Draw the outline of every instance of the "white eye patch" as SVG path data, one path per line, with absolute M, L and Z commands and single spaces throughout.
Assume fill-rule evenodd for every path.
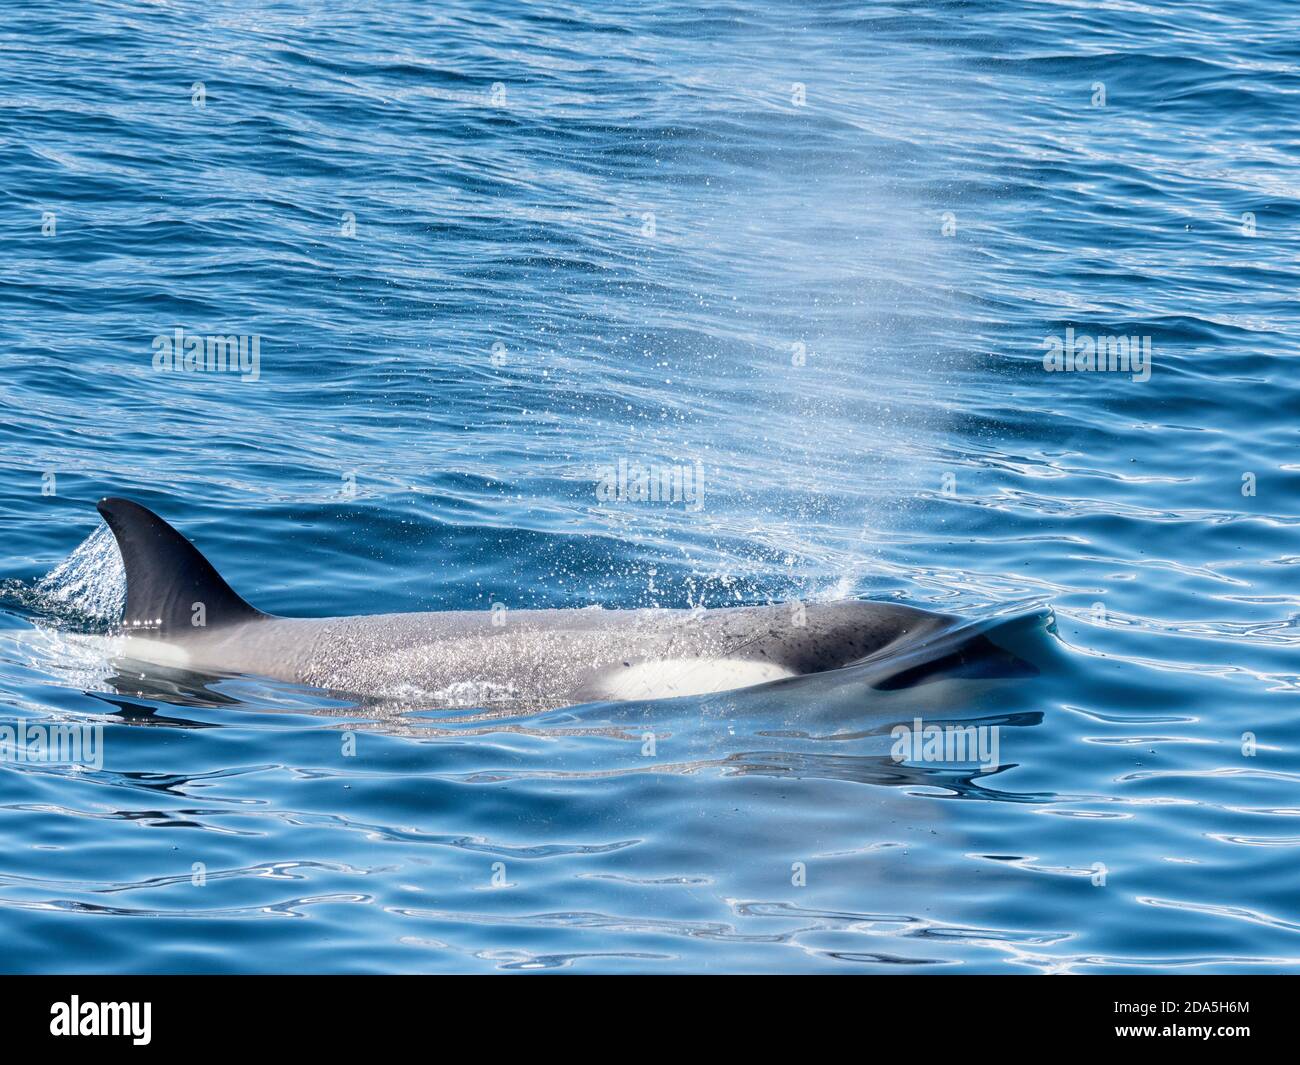
M 597 677 L 590 686 L 591 698 L 605 700 L 626 700 L 666 698 L 714 693 L 761 684 L 797 675 L 785 668 L 771 663 L 737 659 L 674 659 L 642 662 L 626 667 L 621 666 Z

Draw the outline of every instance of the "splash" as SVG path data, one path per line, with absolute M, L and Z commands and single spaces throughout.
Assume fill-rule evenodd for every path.
M 126 593 L 125 571 L 117 545 L 108 527 L 102 522 L 69 556 L 35 584 L 33 590 L 38 604 L 53 613 L 79 615 L 88 619 L 109 623 L 119 620 L 124 610 Z
M 114 538 L 106 525 L 101 524 L 65 559 L 33 585 L 14 580 L 0 585 L 0 602 L 17 606 L 28 616 L 29 626 L 0 631 L 0 668 L 15 667 L 57 678 L 62 685 L 87 691 L 108 689 L 108 678 L 115 672 L 112 663 L 121 650 L 121 642 L 109 633 L 120 619 L 125 604 L 125 571 Z M 30 701 L 21 687 L 5 692 L 10 705 L 41 711 L 40 701 Z

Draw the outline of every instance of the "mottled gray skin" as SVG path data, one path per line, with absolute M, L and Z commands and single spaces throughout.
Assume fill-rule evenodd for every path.
M 126 571 L 125 650 L 130 658 L 178 668 L 255 674 L 364 697 L 469 706 L 547 707 L 599 700 L 657 698 L 726 690 L 839 668 L 864 658 L 901 651 L 951 627 L 956 619 L 898 605 L 855 601 L 688 611 L 656 610 L 608 611 L 602 609 L 412 613 L 317 619 L 287 619 L 264 614 L 240 598 L 190 542 L 153 512 L 128 499 L 104 499 L 98 505 L 117 541 Z
M 708 676 L 721 660 L 768 665 L 795 675 L 832 670 L 897 646 L 910 645 L 950 625 L 953 618 L 892 604 L 846 601 L 833 603 L 704 610 L 542 610 L 412 613 L 302 620 L 268 617 L 170 639 L 192 667 L 251 673 L 348 693 L 392 698 L 422 692 L 484 705 L 494 701 L 553 706 L 603 699 L 635 697 L 643 683 L 621 684 L 618 674 L 637 666 L 675 663 L 673 670 L 659 670 L 660 682 L 646 687 L 644 697 L 668 697 L 709 687 Z

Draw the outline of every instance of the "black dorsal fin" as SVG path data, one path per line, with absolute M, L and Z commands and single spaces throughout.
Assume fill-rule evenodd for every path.
M 124 626 L 128 632 L 140 630 L 142 634 L 171 638 L 267 617 L 235 593 L 200 552 L 173 527 L 145 507 L 123 498 L 104 498 L 97 507 L 115 537 L 124 563 L 127 587 Z

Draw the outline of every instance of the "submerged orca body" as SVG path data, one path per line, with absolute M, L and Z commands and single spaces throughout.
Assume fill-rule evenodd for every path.
M 417 697 L 469 706 L 558 706 L 593 701 L 661 698 L 729 690 L 842 667 L 867 659 L 876 662 L 897 652 L 912 659 L 919 644 L 953 631 L 957 618 L 895 604 L 853 601 L 699 610 L 629 610 L 579 609 L 436 612 L 300 619 L 278 617 L 259 611 L 235 593 L 193 545 L 157 515 L 130 500 L 108 498 L 97 506 L 115 537 L 125 566 L 127 589 L 123 626 L 130 658 L 186 669 L 256 674 L 364 697 L 390 698 Z

